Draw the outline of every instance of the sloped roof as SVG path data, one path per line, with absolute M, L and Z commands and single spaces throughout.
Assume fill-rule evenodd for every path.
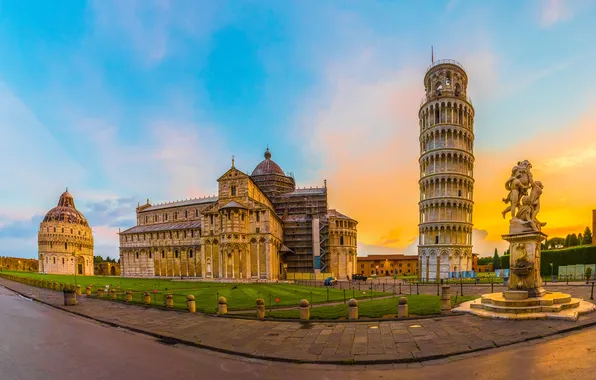
M 151 211 L 170 208 L 183 206 L 187 206 L 200 205 L 212 203 L 218 201 L 218 196 L 210 196 L 212 197 L 199 198 L 177 201 L 160 204 L 153 205 L 142 210 L 141 212 Z
M 201 227 L 201 221 L 184 221 L 186 222 L 170 223 L 165 223 L 153 224 L 141 225 L 135 226 L 124 231 L 120 233 L 122 234 L 147 233 L 164 231 L 175 230 L 196 229 Z
M 219 209 L 237 208 L 247 209 L 247 207 L 235 201 L 231 201 L 224 206 Z

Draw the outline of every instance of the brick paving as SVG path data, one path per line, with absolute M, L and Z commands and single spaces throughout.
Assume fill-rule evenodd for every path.
M 371 321 L 353 323 L 315 322 L 304 324 L 298 322 L 262 321 L 208 316 L 198 313 L 181 312 L 81 297 L 77 306 L 63 307 L 63 293 L 34 287 L 0 278 L 0 285 L 53 306 L 106 323 L 162 337 L 171 338 L 180 343 L 251 357 L 273 360 L 313 363 L 396 363 L 429 360 L 492 348 L 545 337 L 579 328 L 596 325 L 596 313 L 581 316 L 577 322 L 550 320 L 514 321 L 485 319 L 469 315 L 375 322 Z

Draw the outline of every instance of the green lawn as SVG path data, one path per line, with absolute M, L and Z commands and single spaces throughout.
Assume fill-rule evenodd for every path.
M 300 299 L 306 299 L 313 304 L 331 301 L 342 301 L 351 298 L 370 298 L 370 290 L 355 291 L 323 288 L 289 284 L 245 284 L 181 281 L 174 281 L 167 279 L 147 279 L 101 276 L 77 276 L 77 283 L 83 287 L 92 285 L 93 296 L 98 288 L 103 288 L 107 285 L 118 290 L 118 300 L 124 300 L 124 291 L 129 290 L 133 291 L 133 303 L 142 303 L 143 292 L 152 292 L 152 304 L 159 305 L 165 305 L 164 297 L 168 293 L 174 294 L 174 308 L 186 309 L 186 295 L 194 294 L 197 310 L 214 314 L 217 307 L 217 297 L 226 296 L 229 310 L 248 309 L 255 308 L 257 298 L 263 298 L 267 307 L 298 305 Z M 74 276 L 68 275 L 53 275 L 24 272 L 14 272 L 2 271 L 7 274 L 74 285 Z M 374 291 L 373 297 L 392 294 Z
M 359 317 L 373 318 L 392 317 L 397 314 L 397 307 L 399 296 L 393 298 L 379 299 L 368 301 L 363 301 L 359 303 Z M 440 297 L 429 295 L 407 295 L 410 316 L 418 316 L 440 314 Z M 311 319 L 346 319 L 348 314 L 348 307 L 346 303 L 340 305 L 316 307 L 311 309 Z M 272 318 L 278 318 L 299 319 L 299 310 L 273 310 L 271 313 L 267 308 L 266 316 Z M 468 296 L 466 297 L 457 297 L 457 304 L 478 298 L 478 296 Z M 456 297 L 451 297 L 452 305 L 456 305 Z

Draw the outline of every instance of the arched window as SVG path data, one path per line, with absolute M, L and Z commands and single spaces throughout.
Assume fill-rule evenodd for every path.
M 193 258 L 193 251 L 191 250 L 189 250 L 189 258 Z
M 185 211 L 185 218 L 188 218 L 188 211 Z
M 175 250 L 175 258 L 178 258 L 178 252 L 179 251 Z
M 152 252 L 149 252 L 149 259 L 152 259 Z
M 231 188 L 231 194 L 232 196 L 236 196 L 236 187 L 234 184 Z
M 166 251 L 162 250 L 161 255 L 162 258 L 165 258 L 165 252 Z
M 62 263 L 64 266 L 65 262 L 65 260 L 63 257 L 62 259 Z
M 66 242 L 65 244 L 65 250 L 69 249 L 68 248 L 68 244 Z
M 53 248 L 53 242 L 50 242 L 50 248 Z
M 62 227 L 61 232 L 64 233 L 64 228 L 63 229 Z
M 71 234 L 73 234 L 73 229 L 71 227 Z
M 344 236 L 342 236 L 344 235 L 340 236 L 340 245 L 344 245 Z
M 53 264 L 56 264 L 56 259 L 54 256 L 53 260 Z
M 195 209 L 195 217 L 198 217 L 199 216 L 198 209 Z
M 136 259 L 140 258 L 139 257 L 139 253 L 137 251 L 136 253 Z

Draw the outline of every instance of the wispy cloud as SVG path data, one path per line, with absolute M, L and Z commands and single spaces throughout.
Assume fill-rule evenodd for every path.
M 542 26 L 547 27 L 551 27 L 560 22 L 568 20 L 572 18 L 574 12 L 570 5 L 570 1 L 560 0 L 539 0 L 540 8 L 540 17 Z
M 150 63 L 159 63 L 170 54 L 177 53 L 183 53 L 184 38 L 206 39 L 218 26 L 222 19 L 220 10 L 223 6 L 219 2 L 207 1 L 180 1 L 172 2 L 168 0 L 126 0 L 122 1 L 102 0 L 94 0 L 92 8 L 98 37 L 109 37 L 124 43 L 145 60 Z

